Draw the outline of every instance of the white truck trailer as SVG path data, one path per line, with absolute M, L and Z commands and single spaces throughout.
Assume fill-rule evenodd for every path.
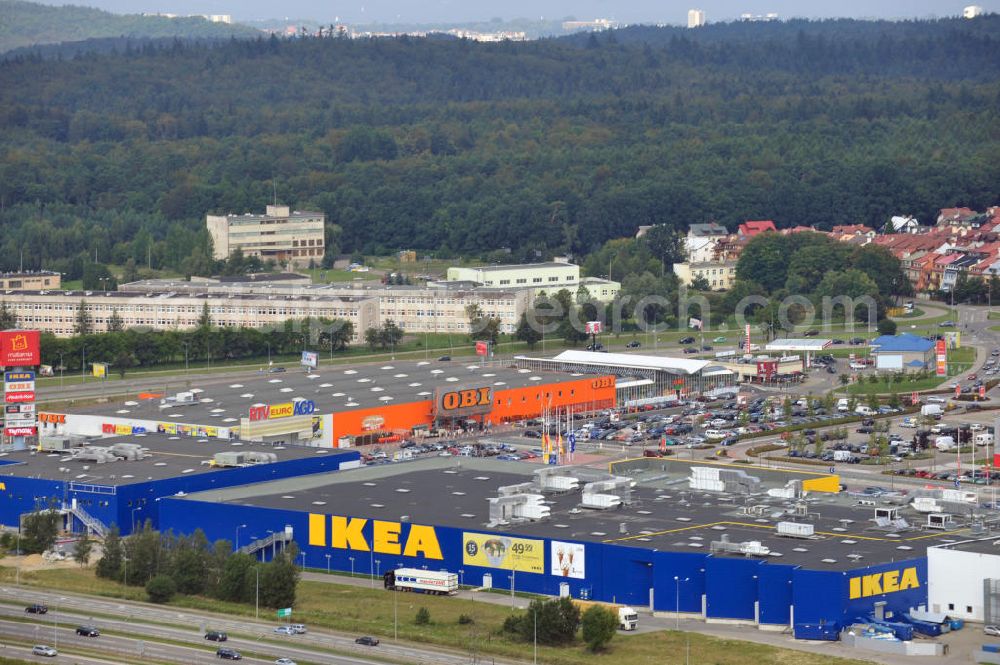
M 454 595 L 459 589 L 458 574 L 445 571 L 436 571 L 406 568 L 400 568 L 384 573 L 384 588 L 390 590 L 418 592 L 436 595 Z

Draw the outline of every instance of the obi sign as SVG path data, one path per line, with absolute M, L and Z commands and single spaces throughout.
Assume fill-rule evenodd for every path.
M 909 567 L 901 570 L 895 570 L 857 576 L 849 579 L 849 596 L 851 600 L 918 588 L 920 584 L 916 567 Z
M 458 416 L 489 413 L 492 409 L 492 387 L 480 387 L 457 389 L 439 389 L 436 402 L 438 414 L 444 416 Z
M 40 364 L 40 333 L 36 330 L 9 330 L 0 332 L 0 365 L 7 366 L 36 366 Z
M 255 405 L 250 407 L 248 414 L 251 422 L 295 416 L 300 416 L 311 415 L 315 410 L 315 403 L 311 400 L 300 400 L 300 401 L 270 405 Z

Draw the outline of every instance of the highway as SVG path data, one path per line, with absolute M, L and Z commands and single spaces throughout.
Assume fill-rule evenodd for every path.
M 251 653 L 258 657 L 244 657 L 244 663 L 272 663 L 276 658 L 285 657 L 301 662 L 335 665 L 375 665 L 404 662 L 419 665 L 466 665 L 469 661 L 468 655 L 436 649 L 383 642 L 375 648 L 355 644 L 354 637 L 311 628 L 306 635 L 285 636 L 272 632 L 278 623 L 146 604 L 51 592 L 26 587 L 8 586 L 0 589 L 0 640 L 13 637 L 21 641 L 53 645 L 57 621 L 59 649 L 66 645 L 138 655 L 141 647 L 147 658 L 180 663 L 218 662 L 214 651 L 220 646 L 232 648 L 243 654 Z M 82 624 L 93 625 L 103 632 L 110 631 L 113 635 L 102 634 L 99 638 L 76 637 L 75 628 Z M 206 641 L 203 636 L 206 630 L 220 630 L 228 633 L 230 639 L 221 644 Z M 50 608 L 47 615 L 24 614 L 24 607 L 33 603 L 44 603 Z

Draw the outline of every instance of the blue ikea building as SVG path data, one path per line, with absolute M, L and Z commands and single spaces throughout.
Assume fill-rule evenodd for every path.
M 501 463 L 436 459 L 318 477 L 307 483 L 294 479 L 257 487 L 238 487 L 191 496 L 164 498 L 160 503 L 160 525 L 185 534 L 201 527 L 210 539 L 231 539 L 238 524 L 250 540 L 290 527 L 307 567 L 382 576 L 387 570 L 403 566 L 457 572 L 463 585 L 623 603 L 660 612 L 704 617 L 708 621 L 743 623 L 776 630 L 792 629 L 797 638 L 837 640 L 841 628 L 880 609 L 890 615 L 927 603 L 927 566 L 924 547 L 937 541 L 924 533 L 891 535 L 870 530 L 864 510 L 839 497 L 823 498 L 811 513 L 815 531 L 809 538 L 791 539 L 776 535 L 777 508 L 750 517 L 726 497 L 640 484 L 628 504 L 608 510 L 581 510 L 578 491 L 545 495 L 550 514 L 536 521 L 493 523 L 489 511 L 499 486 L 512 486 L 526 479 Z
M 142 458 L 130 460 L 106 454 L 94 454 L 91 459 L 75 456 L 71 450 L 25 450 L 0 453 L 0 525 L 16 528 L 23 514 L 51 506 L 61 511 L 66 531 L 81 532 L 85 530 L 101 533 L 114 524 L 126 535 L 149 519 L 155 528 L 166 530 L 159 516 L 163 497 L 340 470 L 360 465 L 358 452 L 300 447 L 281 448 L 259 443 L 149 434 L 107 438 L 91 442 L 94 448 L 107 449 L 117 444 L 138 445 L 145 449 Z

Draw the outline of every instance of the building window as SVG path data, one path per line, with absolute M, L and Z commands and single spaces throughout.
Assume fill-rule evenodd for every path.
M 966 606 L 966 613 L 968 614 L 972 614 L 973 609 L 972 606 Z
M 955 607 L 953 602 L 948 604 L 948 609 L 953 611 Z

